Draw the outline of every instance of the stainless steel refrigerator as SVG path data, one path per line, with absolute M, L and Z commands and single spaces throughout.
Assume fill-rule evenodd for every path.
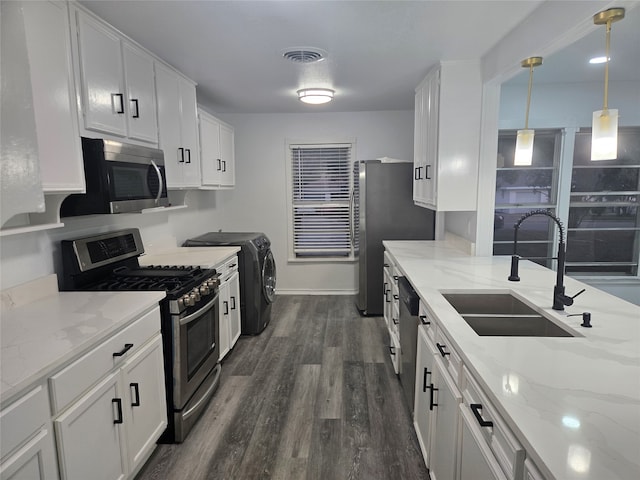
M 413 163 L 407 162 L 376 160 L 366 160 L 354 162 L 353 209 L 354 241 L 356 254 L 359 261 L 359 290 L 357 298 L 357 306 L 363 315 L 383 315 L 383 240 L 430 240 L 434 239 L 435 213 L 431 210 L 415 206 L 413 202 Z

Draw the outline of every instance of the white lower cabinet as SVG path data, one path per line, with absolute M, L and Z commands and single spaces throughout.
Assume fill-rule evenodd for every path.
M 125 436 L 122 426 L 123 420 L 122 393 L 119 372 L 114 372 L 83 396 L 64 413 L 54 420 L 55 431 L 57 439 L 61 478 L 65 480 L 83 480 L 91 478 L 97 480 L 113 480 L 126 478 L 127 470 Z
M 416 363 L 415 397 L 414 410 L 414 425 L 425 462 L 428 467 L 431 459 L 429 451 L 430 443 L 430 430 L 432 417 L 431 396 L 431 385 L 435 358 L 432 352 L 433 347 L 424 327 L 418 327 L 418 333 Z
M 215 267 L 216 271 L 220 274 L 219 299 L 219 329 L 220 361 L 224 358 L 234 346 L 241 333 L 240 289 L 239 284 L 238 261 L 237 255 L 234 254 Z
M 35 388 L 0 412 L 0 449 L 1 453 L 0 476 L 1 480 L 54 480 L 58 478 L 57 464 L 55 458 L 54 440 L 51 428 L 47 387 L 42 385 Z
M 431 480 L 446 480 L 456 478 L 456 469 L 459 435 L 459 405 L 463 399 L 456 385 L 448 373 L 445 365 L 440 359 L 436 357 L 434 368 L 432 385 L 433 399 L 430 406 L 434 411 L 431 429 L 432 437 L 430 444 L 431 459 L 429 468 Z
M 507 480 L 498 463 L 480 432 L 475 419 L 464 405 L 460 406 L 461 420 L 461 436 L 460 469 L 459 480 Z

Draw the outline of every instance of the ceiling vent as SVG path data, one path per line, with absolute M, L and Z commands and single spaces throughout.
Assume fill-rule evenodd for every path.
M 326 52 L 320 49 L 308 47 L 294 47 L 284 50 L 282 54 L 284 58 L 293 62 L 305 64 L 317 62 L 322 60 L 328 56 Z

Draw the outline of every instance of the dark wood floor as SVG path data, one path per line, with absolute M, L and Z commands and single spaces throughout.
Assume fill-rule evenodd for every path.
M 263 333 L 254 337 L 241 337 L 233 350 L 223 362 L 221 383 L 208 408 L 182 445 L 159 445 L 136 480 L 158 480 L 313 479 L 331 480 L 346 479 L 415 479 L 428 478 L 407 408 L 404 403 L 400 386 L 389 359 L 386 331 L 382 317 L 360 317 L 351 296 L 279 296 L 273 306 L 271 323 Z

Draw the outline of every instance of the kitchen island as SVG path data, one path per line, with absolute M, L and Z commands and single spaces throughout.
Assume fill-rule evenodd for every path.
M 551 310 L 555 272 L 528 261 L 520 263 L 520 282 L 509 282 L 510 257 L 473 257 L 445 242 L 429 241 L 386 241 L 383 245 L 402 275 L 406 276 L 432 314 L 469 372 L 522 446 L 526 458 L 535 465 L 543 478 L 608 480 L 640 478 L 640 308 L 571 278 L 565 278 L 566 293 L 570 296 L 586 288 L 572 306 L 560 311 Z M 510 293 L 538 309 L 574 336 L 570 337 L 478 336 L 441 293 L 485 293 L 489 292 Z M 583 328 L 581 313 L 591 312 L 592 328 Z

